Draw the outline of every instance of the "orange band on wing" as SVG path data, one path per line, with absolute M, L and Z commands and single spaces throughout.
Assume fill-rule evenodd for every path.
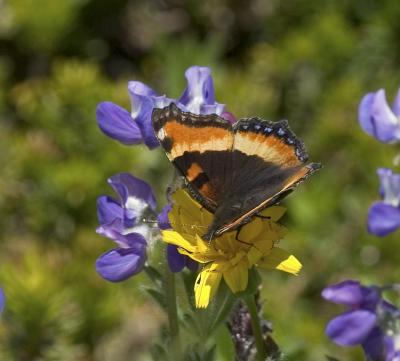
M 287 168 L 302 164 L 301 163 L 295 154 L 295 147 L 284 143 L 281 139 L 273 135 L 265 135 L 261 133 L 246 132 L 240 131 L 235 134 L 234 149 L 238 150 L 248 155 L 256 155 L 262 158 L 266 161 Z
M 201 153 L 211 149 L 214 151 L 224 151 L 228 149 L 231 149 L 233 141 L 233 136 L 231 131 L 223 128 L 209 126 L 193 127 L 182 124 L 175 120 L 172 120 L 165 124 L 164 131 L 166 136 L 172 140 L 172 148 L 170 152 L 173 158 L 180 156 L 182 156 L 185 151 L 197 151 Z
M 192 163 L 188 170 L 186 172 L 186 178 L 190 181 L 192 181 L 203 172 L 203 170 L 201 166 L 197 163 Z

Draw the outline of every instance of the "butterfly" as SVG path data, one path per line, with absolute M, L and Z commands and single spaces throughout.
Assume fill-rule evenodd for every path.
M 213 214 L 213 220 L 202 238 L 209 241 L 227 231 L 234 230 L 247 223 L 263 209 L 276 203 L 291 192 L 300 183 L 321 167 L 319 163 L 307 163 L 308 157 L 304 145 L 290 129 L 286 120 L 274 122 L 257 118 L 243 118 L 233 124 L 216 114 L 198 115 L 182 111 L 172 102 L 170 105 L 162 109 L 153 109 L 152 122 L 155 134 L 169 159 L 183 177 L 192 197 Z

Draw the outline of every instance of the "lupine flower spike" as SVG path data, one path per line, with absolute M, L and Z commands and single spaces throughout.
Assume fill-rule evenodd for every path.
M 385 236 L 394 231 L 400 227 L 400 174 L 393 173 L 392 170 L 384 168 L 379 168 L 377 172 L 380 179 L 380 192 L 382 196 L 382 200 L 374 203 L 369 209 L 368 218 L 368 232 L 377 236 Z
M 114 241 L 117 245 L 117 247 L 101 255 L 96 262 L 96 268 L 99 274 L 104 278 L 110 281 L 115 282 L 121 281 L 141 271 L 144 265 L 146 258 L 146 247 L 150 234 L 150 228 L 148 224 L 143 224 L 142 219 L 149 214 L 155 214 L 156 202 L 152 189 L 147 183 L 127 173 L 120 173 L 110 178 L 108 181 L 111 186 L 118 195 L 120 199 L 116 200 L 108 196 L 103 196 L 99 197 L 97 202 L 98 216 L 100 225 L 97 229 L 98 233 Z
M 350 310 L 340 315 L 329 322 L 326 328 L 327 335 L 337 344 L 343 346 L 348 346 L 361 345 L 369 360 L 374 361 L 381 361 L 383 360 L 392 361 L 392 359 L 386 358 L 388 341 L 383 325 L 383 320 L 394 315 L 398 311 L 395 306 L 382 299 L 381 292 L 378 287 L 367 287 L 363 286 L 357 281 L 349 280 L 338 284 L 327 287 L 322 292 L 322 297 L 329 301 L 347 306 Z
M 392 143 L 400 141 L 400 89 L 395 98 L 392 108 L 391 109 L 387 103 L 384 89 L 380 89 L 379 91 L 369 93 L 363 97 L 360 103 L 359 110 L 359 121 L 361 126 L 364 131 L 378 140 L 384 143 Z

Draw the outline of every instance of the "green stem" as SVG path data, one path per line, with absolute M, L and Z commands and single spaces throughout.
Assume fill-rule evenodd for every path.
M 179 331 L 179 323 L 178 318 L 176 296 L 175 275 L 170 270 L 167 265 L 165 272 L 165 288 L 167 303 L 167 308 L 169 328 L 171 340 L 170 349 L 171 360 L 175 360 L 179 361 L 182 360 L 181 347 Z
M 257 361 L 266 361 L 267 355 L 265 344 L 263 337 L 256 303 L 254 295 L 244 297 L 244 301 L 245 301 L 249 312 L 251 317 L 252 330 L 254 335 L 257 352 Z

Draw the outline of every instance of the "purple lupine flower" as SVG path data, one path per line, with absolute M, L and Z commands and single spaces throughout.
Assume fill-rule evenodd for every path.
M 182 271 L 185 266 L 192 271 L 196 271 L 198 268 L 198 263 L 190 258 L 186 256 L 179 253 L 177 246 L 168 244 L 166 249 L 167 255 L 167 260 L 170 270 L 175 273 Z M 172 207 L 172 204 L 167 204 L 162 210 L 158 216 L 157 219 L 158 226 L 161 230 L 170 229 L 172 228 L 168 218 L 168 214 Z
M 377 170 L 380 180 L 380 189 L 382 197 L 382 201 L 375 202 L 369 209 L 368 218 L 368 231 L 372 234 L 383 237 L 400 227 L 400 174 L 393 173 L 392 170 L 384 168 L 380 168 Z
M 392 108 L 390 108 L 387 102 L 384 89 L 381 89 L 376 92 L 371 92 L 364 96 L 359 105 L 359 121 L 361 126 L 364 131 L 378 140 L 385 143 L 392 143 L 400 140 L 400 89 L 395 98 Z
M 0 290 L 0 313 L 4 310 L 5 302 L 6 302 L 4 290 L 1 287 Z
M 385 339 L 386 353 L 386 357 L 385 361 L 400 361 L 400 339 L 399 335 L 393 335 L 392 337 L 386 336 Z
M 120 173 L 112 177 L 107 181 L 118 195 L 120 199 L 116 200 L 108 196 L 103 196 L 99 197 L 97 203 L 98 217 L 100 225 L 96 231 L 100 234 L 114 241 L 117 245 L 117 247 L 101 255 L 96 262 L 96 270 L 104 279 L 114 282 L 122 281 L 135 274 L 141 271 L 146 260 L 146 248 L 147 244 L 146 240 L 150 235 L 150 229 L 148 225 L 142 223 L 142 218 L 150 214 L 155 214 L 156 202 L 152 189 L 147 183 L 139 179 L 128 173 Z
M 215 102 L 213 81 L 211 75 L 211 70 L 207 67 L 192 66 L 186 70 L 185 75 L 187 82 L 187 86 L 182 95 L 179 99 L 173 99 L 158 95 L 155 91 L 143 83 L 136 81 L 130 81 L 128 84 L 128 89 L 131 100 L 131 113 L 111 102 L 103 102 L 98 105 L 96 114 L 99 127 L 108 136 L 119 141 L 124 144 L 130 145 L 144 143 L 151 149 L 158 147 L 158 141 L 155 136 L 153 131 L 151 117 L 154 108 L 163 108 L 173 102 L 182 110 L 197 114 L 210 114 L 214 113 L 220 115 L 224 112 L 225 105 Z M 230 121 L 234 119 L 230 113 L 226 112 L 226 119 Z
M 362 286 L 358 281 L 348 280 L 341 283 L 327 287 L 322 292 L 322 297 L 331 302 L 348 306 L 350 310 L 340 315 L 329 322 L 326 328 L 327 335 L 337 344 L 343 346 L 348 346 L 361 345 L 369 359 L 373 361 L 381 361 L 385 359 L 386 351 L 385 331 L 380 325 L 380 320 L 388 314 L 392 314 L 398 311 L 396 307 L 382 299 L 380 290 L 376 287 L 368 287 Z

